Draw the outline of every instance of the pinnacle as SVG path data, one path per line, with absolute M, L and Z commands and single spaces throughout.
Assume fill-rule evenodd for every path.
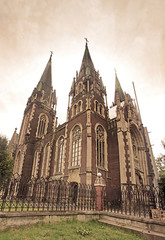
M 125 97 L 124 98 L 124 94 L 119 81 L 117 75 L 116 70 L 115 73 L 115 92 L 114 103 L 116 106 L 118 97 L 120 101 L 120 102 L 124 101 Z

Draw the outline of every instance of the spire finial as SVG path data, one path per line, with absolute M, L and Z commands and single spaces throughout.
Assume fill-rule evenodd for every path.
M 50 51 L 51 55 L 49 56 L 52 57 L 53 53 L 53 51 Z
M 84 38 L 86 42 L 86 46 L 87 45 L 89 41 L 88 40 L 87 38 Z

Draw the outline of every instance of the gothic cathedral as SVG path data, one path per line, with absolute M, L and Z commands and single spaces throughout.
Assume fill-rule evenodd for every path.
M 101 173 L 104 180 L 109 189 L 120 189 L 121 184 L 156 185 L 157 173 L 147 130 L 142 123 L 137 105 L 132 99 L 129 94 L 123 92 L 119 81 L 116 74 L 115 90 L 113 106 L 108 109 L 106 89 L 98 72 L 96 71 L 90 55 L 87 43 L 86 42 L 85 50 L 80 69 L 73 80 L 69 94 L 67 114 L 67 121 L 61 125 L 57 124 L 56 108 L 57 102 L 55 89 L 53 91 L 51 71 L 51 55 L 49 60 L 38 84 L 34 89 L 27 102 L 18 141 L 15 152 L 15 157 L 14 174 L 18 174 L 22 181 L 29 181 L 34 178 L 36 179 L 55 180 L 62 179 L 71 182 L 90 184 L 93 185 L 96 179 L 97 173 Z M 15 146 L 14 140 L 16 135 L 16 130 L 10 143 Z

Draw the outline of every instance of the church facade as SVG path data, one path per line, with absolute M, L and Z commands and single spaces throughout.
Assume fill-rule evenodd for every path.
M 14 174 L 18 174 L 21 178 L 21 181 L 29 181 L 32 179 L 47 179 L 57 180 L 61 179 L 66 181 L 93 185 L 96 179 L 97 173 L 101 173 L 106 185 L 110 189 L 119 189 L 122 184 L 156 185 L 157 175 L 154 159 L 148 135 L 147 129 L 143 126 L 138 108 L 132 99 L 129 94 L 123 92 L 119 81 L 117 75 L 115 76 L 116 80 L 113 106 L 108 109 L 106 89 L 99 74 L 95 69 L 94 65 L 89 52 L 88 46 L 86 43 L 85 50 L 80 69 L 73 80 L 69 94 L 66 122 L 61 125 L 57 125 L 56 106 L 57 106 L 56 93 L 53 89 L 51 71 L 51 63 L 52 55 L 51 55 L 40 80 L 29 98 L 25 109 L 15 154 Z M 15 140 L 16 130 L 12 138 Z M 10 145 L 13 145 L 11 139 Z

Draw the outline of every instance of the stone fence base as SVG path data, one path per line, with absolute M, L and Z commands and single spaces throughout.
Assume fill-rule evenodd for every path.
M 57 223 L 61 221 L 74 220 L 85 221 L 98 220 L 105 223 L 119 227 L 132 230 L 136 232 L 140 232 L 146 239 L 159 240 L 165 239 L 165 222 L 156 221 L 152 219 L 148 219 L 135 217 L 131 216 L 114 213 L 100 212 L 96 211 L 92 212 L 54 212 L 47 212 L 10 212 L 6 213 L 4 212 L 0 214 L 0 230 L 3 230 L 8 227 L 18 227 L 22 225 L 27 225 L 41 223 Z
M 40 223 L 57 223 L 61 221 L 74 220 L 85 221 L 89 221 L 99 219 L 100 215 L 99 212 L 64 212 L 47 212 L 43 211 L 45 212 L 10 212 L 6 213 L 4 212 L 0 214 L 0 230 L 3 230 L 8 227 L 18 227 L 22 225 L 30 225 Z
M 115 213 L 105 213 L 105 212 L 100 215 L 99 223 L 100 222 L 105 223 L 109 225 L 115 226 L 124 229 L 128 229 L 138 233 L 146 239 L 149 240 L 165 240 L 165 222 L 158 221 L 152 220 L 154 219 L 136 217 L 132 216 L 119 214 Z

